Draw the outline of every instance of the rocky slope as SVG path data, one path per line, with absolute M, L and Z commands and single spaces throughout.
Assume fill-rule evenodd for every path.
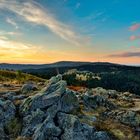
M 118 140 L 116 139 L 125 140 L 139 140 L 140 132 L 140 107 L 139 109 L 140 98 L 129 93 L 121 93 L 114 90 L 106 90 L 101 88 L 91 89 L 81 89 L 78 91 L 74 91 L 67 87 L 66 81 L 63 81 L 61 75 L 51 78 L 48 82 L 44 83 L 40 83 L 37 85 L 30 83 L 26 84 L 21 87 L 20 86 L 16 92 L 11 91 L 1 92 L 0 90 L 0 139 L 3 140 L 55 140 Z M 5 85 L 1 85 L 0 89 Z

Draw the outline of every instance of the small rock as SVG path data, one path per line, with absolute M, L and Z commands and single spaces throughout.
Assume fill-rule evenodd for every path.
M 24 84 L 21 89 L 21 92 L 24 94 L 31 93 L 29 92 L 33 91 L 37 90 L 37 86 L 36 85 L 32 83 L 27 83 L 29 84 Z
M 100 132 L 95 132 L 93 136 L 93 139 L 91 140 L 111 140 L 107 133 L 103 131 L 98 131 Z

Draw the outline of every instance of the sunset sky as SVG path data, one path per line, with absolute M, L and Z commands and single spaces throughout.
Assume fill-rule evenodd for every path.
M 36 64 L 49 63 L 59 61 L 101 61 L 117 63 L 131 65 L 140 65 L 140 0 L 0 0 L 0 63 L 31 63 Z

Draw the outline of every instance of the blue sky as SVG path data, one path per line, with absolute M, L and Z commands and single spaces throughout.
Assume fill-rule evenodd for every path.
M 52 62 L 65 60 L 80 61 L 107 61 L 116 63 L 131 64 L 140 64 L 140 16 L 139 18 L 140 10 L 139 6 L 140 2 L 139 0 L 93 0 L 29 0 L 0 0 L 0 20 L 1 18 L 0 27 L 0 62 L 17 63 L 48 63 Z

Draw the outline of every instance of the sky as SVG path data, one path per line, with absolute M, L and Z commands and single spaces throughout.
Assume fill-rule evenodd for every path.
M 70 0 L 0 0 L 0 63 L 12 63 L 37 64 L 50 63 L 60 61 L 79 61 L 102 62 L 108 62 L 131 65 L 140 65 L 140 7 L 139 9 L 140 1 L 138 0 Z

